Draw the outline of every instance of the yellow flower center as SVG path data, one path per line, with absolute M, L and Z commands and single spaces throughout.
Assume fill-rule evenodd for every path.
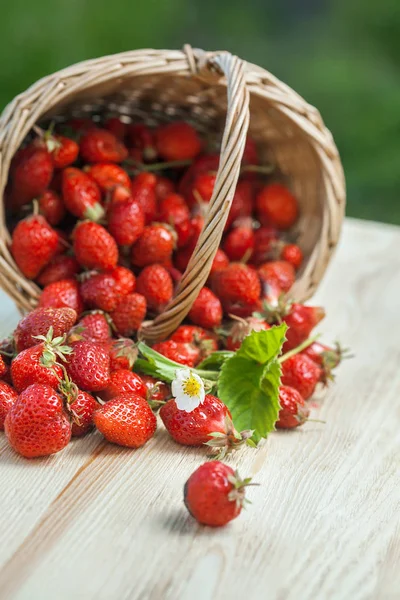
M 192 374 L 191 374 L 189 378 L 186 379 L 183 383 L 183 390 L 185 394 L 191 397 L 193 397 L 198 396 L 201 390 L 201 385 L 195 378 Z

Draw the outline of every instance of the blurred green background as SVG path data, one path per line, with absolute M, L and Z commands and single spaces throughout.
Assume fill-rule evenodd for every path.
M 327 125 L 332 131 L 341 154 L 347 178 L 349 215 L 400 224 L 400 61 L 400 19 L 399 0 L 282 0 L 278 3 L 271 0 L 152 0 L 141 1 L 122 0 L 4 0 L 0 41 L 0 65 L 2 81 L 0 103 L 2 107 L 37 79 L 55 70 L 84 59 L 136 48 L 179 48 L 186 42 L 207 49 L 227 49 L 250 61 L 260 64 L 293 87 L 311 103 L 318 107 Z

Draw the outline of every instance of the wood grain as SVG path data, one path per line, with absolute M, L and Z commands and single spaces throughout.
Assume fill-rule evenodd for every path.
M 28 462 L 14 455 L 1 436 L 0 598 L 6 600 L 66 600 L 71 597 L 87 600 L 210 600 L 241 597 L 280 600 L 391 600 L 400 597 L 400 480 L 400 415 L 398 397 L 400 386 L 400 321 L 398 317 L 400 286 L 400 228 L 347 220 L 340 248 L 314 301 L 326 305 L 328 316 L 321 328 L 328 342 L 337 338 L 351 348 L 356 358 L 343 362 L 334 385 L 315 398 L 313 415 L 327 421 L 326 425 L 308 422 L 300 431 L 274 433 L 261 448 L 238 453 L 232 461 L 244 475 L 251 474 L 261 485 L 248 492 L 253 504 L 234 522 L 221 530 L 199 527 L 188 515 L 182 503 L 182 486 L 189 475 L 204 459 L 199 449 L 186 450 L 172 443 L 161 426 L 152 442 L 137 452 L 106 444 L 98 433 L 74 442 L 62 453 L 46 459 Z M 2 295 L 2 330 L 9 329 L 18 318 Z

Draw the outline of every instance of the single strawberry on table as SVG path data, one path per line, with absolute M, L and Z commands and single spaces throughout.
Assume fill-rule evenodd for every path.
M 278 420 L 275 425 L 277 429 L 293 429 L 303 424 L 308 419 L 309 413 L 309 409 L 305 405 L 302 395 L 295 388 L 283 385 L 279 389 L 279 401 L 281 408 L 278 416 Z
M 72 415 L 72 437 L 81 437 L 85 435 L 94 428 L 94 424 L 93 417 L 95 412 L 100 406 L 99 402 L 90 394 L 81 390 L 78 390 L 74 400 L 68 405 Z
M 42 456 L 47 456 L 60 451 L 69 443 L 71 436 L 71 425 L 69 417 L 65 410 L 63 398 L 50 386 L 39 383 L 35 383 L 26 388 L 20 395 L 8 412 L 5 421 L 5 431 L 9 442 L 15 451 L 25 457 L 30 458 Z
M 315 390 L 317 383 L 322 380 L 323 370 L 312 360 L 309 357 L 302 354 L 297 354 L 284 360 L 282 364 L 282 374 L 281 381 L 282 385 L 291 387 L 297 390 L 305 400 L 311 397 Z
M 94 422 L 97 428 L 108 441 L 123 446 L 134 448 L 138 448 L 142 446 L 154 435 L 156 428 L 156 418 L 146 400 L 137 394 L 128 393 L 117 396 L 105 404 L 94 413 Z
M 19 222 L 13 232 L 12 237 L 11 252 L 18 267 L 25 276 L 30 279 L 34 279 L 38 276 L 40 272 L 51 260 L 57 254 L 58 238 L 57 232 L 51 227 L 43 216 L 39 215 L 32 215 Z
M 246 500 L 245 495 L 245 488 L 252 483 L 250 478 L 241 480 L 238 474 L 229 466 L 217 461 L 210 461 L 200 466 L 189 478 L 184 487 L 184 503 L 190 514 L 201 524 L 216 527 L 225 525 L 239 515 Z
M 106 388 L 99 393 L 100 396 L 103 400 L 108 401 L 117 396 L 127 393 L 134 393 L 146 399 L 147 389 L 140 375 L 126 369 L 120 369 L 111 373 L 109 382 Z

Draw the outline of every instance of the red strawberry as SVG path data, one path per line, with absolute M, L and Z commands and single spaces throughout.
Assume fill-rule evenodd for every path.
M 244 339 L 253 331 L 269 330 L 270 326 L 265 320 L 252 316 L 245 319 L 236 318 L 232 325 L 229 336 L 227 337 L 226 344 L 227 349 L 231 351 L 236 351 L 241 345 Z
M 87 314 L 77 323 L 76 327 L 72 329 L 68 338 L 70 342 L 80 340 L 84 340 L 90 342 L 107 342 L 111 337 L 111 331 L 109 323 L 104 313 L 100 312 L 94 312 Z
M 63 171 L 62 182 L 62 194 L 65 206 L 75 217 L 82 218 L 87 218 L 96 221 L 100 220 L 104 215 L 104 210 L 101 204 L 101 193 L 99 188 L 94 180 L 81 170 L 69 167 Z
M 85 169 L 86 173 L 94 180 L 102 192 L 105 194 L 112 191 L 115 187 L 120 185 L 129 190 L 130 190 L 131 183 L 129 175 L 119 166 L 113 163 L 97 163 Z
M 142 208 L 145 216 L 145 222 L 148 226 L 153 221 L 156 215 L 157 209 L 155 189 L 157 183 L 157 179 L 155 175 L 150 173 L 140 173 L 132 180 L 131 189 L 132 198 L 137 201 Z
M 225 232 L 234 223 L 239 219 L 252 216 L 254 199 L 254 190 L 252 182 L 245 180 L 240 180 L 237 185 L 225 228 Z
M 244 150 L 242 159 L 242 163 L 246 165 L 258 165 L 259 163 L 258 152 L 256 144 L 254 140 L 249 136 L 247 136 Z
M 171 277 L 167 270 L 161 265 L 154 264 L 148 266 L 143 269 L 137 279 L 137 292 L 146 298 L 148 309 L 155 312 L 161 312 L 172 298 L 173 294 L 173 285 Z
M 282 261 L 274 261 L 266 262 L 258 268 L 258 273 L 263 284 L 264 288 L 264 294 L 267 298 L 271 296 L 274 298 L 278 295 L 279 297 L 279 292 L 284 293 L 288 292 L 291 288 L 295 281 L 295 271 L 292 265 L 286 261 L 280 260 Z
M 280 183 L 270 184 L 262 188 L 257 197 L 256 201 L 258 218 L 263 225 L 271 225 L 281 230 L 289 229 L 297 220 L 299 210 L 297 200 L 287 188 L 281 184 Z
M 0 356 L 0 378 L 4 378 L 7 375 L 8 371 L 8 366 L 4 360 L 4 358 L 1 353 Z M 14 351 L 12 348 L 12 352 Z
M 202 147 L 202 143 L 196 131 L 192 126 L 185 122 L 177 121 L 158 127 L 155 132 L 155 144 L 159 155 L 167 161 L 183 160 L 195 158 L 200 152 Z
M 177 268 L 182 272 L 184 272 L 188 264 L 201 232 L 204 224 L 204 217 L 201 215 L 197 215 L 191 219 L 190 224 L 191 228 L 189 240 L 188 241 L 184 248 L 180 249 L 177 253 L 175 257 L 175 263 Z
M 111 117 L 104 122 L 104 127 L 119 139 L 123 141 L 127 132 L 127 125 L 120 118 L 116 117 Z
M 123 297 L 135 290 L 136 282 L 135 277 L 132 272 L 124 267 L 117 267 L 110 271 L 93 275 L 81 283 L 81 292 L 83 300 L 88 307 L 97 308 L 106 312 L 110 312 L 114 310 Z
M 292 265 L 296 270 L 299 269 L 303 261 L 303 255 L 302 251 L 298 245 L 294 244 L 285 244 L 282 250 L 281 255 L 282 260 L 286 261 Z
M 328 366 L 331 368 L 335 368 L 340 364 L 343 355 L 343 351 L 338 344 L 333 348 L 316 341 L 310 345 L 301 352 L 310 358 L 317 364 L 322 367 Z
M 162 342 L 156 343 L 153 347 L 153 349 L 169 359 L 183 365 L 186 365 L 193 368 L 201 359 L 200 350 L 191 344 L 176 342 L 172 340 L 167 340 Z
M 50 137 L 47 143 L 53 146 L 55 146 L 54 149 L 48 148 L 52 155 L 53 162 L 55 169 L 62 169 L 71 165 L 77 160 L 79 152 L 79 146 L 75 141 L 67 137 L 59 135 Z
M 50 225 L 55 226 L 59 224 L 63 219 L 66 213 L 65 206 L 60 196 L 55 192 L 51 190 L 46 190 L 39 198 L 39 211 L 45 218 Z
M 307 339 L 314 328 L 325 316 L 325 310 L 321 307 L 312 307 L 294 303 L 291 307 L 288 314 L 282 318 L 284 319 L 289 328 L 286 333 L 286 341 L 283 348 L 284 352 L 285 352 L 296 347 Z
M 221 324 L 223 313 L 221 303 L 215 294 L 209 289 L 209 288 L 205 287 L 200 290 L 199 294 L 194 302 L 188 314 L 188 318 L 195 324 L 206 329 L 212 329 L 219 326 Z
M 107 201 L 109 206 L 122 202 L 129 201 L 133 200 L 131 190 L 121 185 L 116 185 L 107 195 Z
M 64 409 L 63 401 L 60 395 L 56 393 L 52 387 L 38 383 L 30 386 L 22 392 L 8 413 L 5 422 L 5 431 L 10 444 L 16 452 L 28 458 L 51 455 L 63 449 L 69 443 L 71 436 L 71 425 L 68 417 Z
M 173 333 L 170 339 L 176 342 L 184 343 L 188 343 L 193 345 L 200 350 L 202 360 L 203 359 L 212 353 L 218 350 L 218 339 L 216 335 L 203 329 L 203 328 L 191 325 L 182 325 Z
M 156 263 L 164 263 L 171 259 L 175 243 L 174 236 L 170 228 L 158 223 L 145 227 L 141 236 L 133 247 L 131 257 L 132 263 L 136 266 L 142 267 Z
M 151 407 L 153 402 L 155 406 L 160 405 L 166 401 L 171 395 L 171 391 L 169 386 L 165 383 L 158 380 L 148 375 L 142 374 L 141 373 L 140 377 L 144 384 L 146 388 L 146 399 L 149 403 Z
M 143 124 L 133 124 L 128 126 L 128 136 L 130 144 L 132 148 L 140 151 L 141 160 L 145 162 L 151 162 L 155 160 L 157 156 L 157 152 L 154 145 L 153 134 L 147 126 Z
M 120 369 L 111 373 L 109 385 L 100 393 L 101 398 L 106 401 L 108 401 L 117 396 L 127 393 L 134 393 L 146 399 L 147 389 L 140 376 L 130 370 Z
M 10 409 L 16 401 L 18 397 L 17 393 L 10 385 L 3 381 L 0 381 L 0 431 L 4 431 L 4 425 L 5 419 Z
M 215 273 L 218 271 L 224 270 L 229 264 L 229 260 L 227 256 L 223 250 L 219 249 L 218 249 L 213 261 L 210 272 L 210 277 Z
M 53 175 L 53 161 L 49 152 L 43 147 L 39 146 L 34 142 L 27 147 L 23 149 L 16 158 L 14 165 L 12 177 L 12 199 L 14 205 L 20 206 L 43 194 L 49 185 Z
M 241 263 L 231 263 L 226 269 L 216 273 L 212 280 L 213 290 L 220 300 L 225 311 L 229 314 L 233 314 L 244 317 L 249 316 L 257 309 L 261 293 L 261 286 L 257 272 L 249 266 Z
M 292 387 L 282 385 L 279 390 L 279 402 L 281 407 L 276 424 L 276 428 L 281 429 L 291 429 L 302 425 L 307 419 L 309 415 L 309 409 L 304 404 L 304 399 L 298 391 Z
M 91 129 L 85 133 L 80 142 L 80 152 L 84 161 L 90 163 L 105 163 L 103 162 L 119 163 L 126 159 L 128 155 L 128 151 L 122 142 L 113 134 L 109 131 L 101 129 Z
M 40 297 L 38 306 L 44 308 L 48 307 L 53 308 L 61 308 L 65 307 L 74 309 L 78 316 L 80 315 L 84 308 L 82 298 L 80 294 L 78 283 L 73 279 L 64 279 L 51 283 L 44 288 Z
M 58 240 L 58 235 L 49 225 L 43 216 L 38 215 L 32 215 L 19 222 L 13 232 L 12 239 L 11 252 L 18 267 L 25 276 L 30 279 L 35 279 L 43 268 L 47 265 L 57 252 Z
M 56 252 L 56 256 L 63 254 L 71 248 L 70 239 L 69 241 L 69 236 L 66 232 L 59 229 L 54 228 L 58 236 L 58 243 Z
M 215 184 L 216 178 L 216 174 L 211 172 L 203 172 L 196 176 L 193 183 L 193 187 L 192 194 L 198 204 L 199 202 L 206 203 L 206 204 L 210 202 L 213 192 Z
M 46 336 L 50 328 L 53 327 L 53 336 L 56 337 L 62 336 L 69 331 L 76 321 L 77 317 L 77 313 L 72 308 L 37 308 L 22 318 L 19 322 L 14 332 L 14 341 L 16 349 L 18 353 L 25 349 L 38 344 L 38 340 L 35 336 L 41 335 Z
M 166 197 L 170 195 L 175 193 L 175 185 L 169 178 L 158 175 L 155 188 L 155 193 L 157 201 L 162 201 Z
M 304 400 L 306 400 L 314 393 L 316 385 L 321 379 L 322 372 L 320 367 L 313 362 L 309 357 L 301 354 L 297 354 L 291 357 L 290 357 L 282 363 L 282 376 L 281 381 L 282 385 L 289 386 L 295 389 L 300 393 Z
M 111 373 L 119 369 L 124 369 L 131 370 L 138 356 L 138 350 L 133 340 L 125 338 L 118 338 L 120 339 L 110 341 L 108 345 L 108 349 L 110 357 L 110 371 Z
M 114 238 L 118 245 L 125 246 L 129 246 L 135 243 L 143 235 L 145 228 L 145 219 L 143 210 L 137 201 L 130 200 L 123 202 L 111 204 L 108 214 L 108 230 Z
M 189 512 L 199 523 L 213 527 L 224 526 L 239 515 L 245 502 L 245 486 L 250 485 L 250 479 L 241 480 L 238 474 L 229 466 L 217 461 L 210 461 L 200 466 L 188 479 L 184 488 L 184 502 Z
M 95 412 L 94 421 L 97 428 L 109 442 L 132 448 L 138 448 L 143 445 L 154 435 L 156 428 L 156 418 L 145 399 L 133 393 L 126 393 L 114 398 Z
M 109 371 L 110 359 L 109 354 L 102 344 L 84 341 L 79 341 L 72 344 L 73 351 L 68 357 L 66 365 L 67 373 L 74 383 L 81 389 L 86 391 L 95 392 L 105 389 L 109 383 L 110 377 L 110 369 Z
M 254 250 L 252 256 L 252 261 L 255 265 L 259 265 L 271 258 L 273 247 L 277 240 L 277 231 L 275 228 L 268 226 L 264 227 L 261 227 L 254 232 Z
M 83 117 L 81 118 L 72 118 L 66 121 L 65 125 L 67 129 L 72 129 L 74 132 L 79 133 L 85 132 L 91 129 L 95 128 L 95 124 L 90 117 Z
M 184 173 L 179 183 L 178 189 L 179 193 L 185 197 L 190 207 L 196 206 L 197 202 L 193 194 L 194 186 L 194 182 L 198 175 L 202 173 L 210 173 L 217 172 L 219 164 L 219 155 L 215 154 L 213 155 L 204 155 L 197 157 Z
M 158 217 L 159 220 L 172 226 L 177 234 L 177 247 L 183 247 L 189 241 L 192 231 L 190 220 L 190 212 L 183 197 L 177 194 L 171 194 L 164 197 L 161 201 L 159 206 Z
M 107 231 L 104 227 L 91 221 L 85 221 L 78 224 L 75 229 L 73 234 L 74 240 L 73 245 L 76 258 L 81 265 L 89 269 L 94 269 L 105 270 L 114 268 L 118 260 L 118 248 L 114 239 Z
M 140 327 L 146 315 L 147 306 L 146 299 L 143 295 L 137 293 L 133 293 L 123 297 L 121 301 L 117 306 L 110 314 L 112 321 L 117 332 L 121 335 L 128 337 L 133 336 Z
M 240 261 L 243 259 L 250 260 L 254 249 L 254 231 L 249 227 L 245 226 L 243 227 L 235 227 L 226 237 L 223 246 L 225 252 L 229 259 L 233 261 Z
M 45 349 L 45 344 L 41 343 L 28 348 L 19 353 L 13 360 L 11 366 L 11 373 L 13 386 L 19 393 L 34 383 L 42 383 L 57 389 L 60 381 L 63 376 L 61 366 L 52 361 L 48 363 L 51 367 L 43 366 L 42 359 Z
M 73 257 L 64 254 L 55 256 L 52 260 L 41 272 L 36 280 L 43 287 L 62 279 L 72 279 L 80 272 L 80 266 L 74 257 Z
M 74 400 L 70 403 L 69 407 L 73 415 L 72 430 L 72 437 L 80 437 L 85 435 L 94 428 L 93 417 L 95 412 L 100 406 L 100 405 L 94 397 L 88 393 L 80 390 L 79 389 Z

